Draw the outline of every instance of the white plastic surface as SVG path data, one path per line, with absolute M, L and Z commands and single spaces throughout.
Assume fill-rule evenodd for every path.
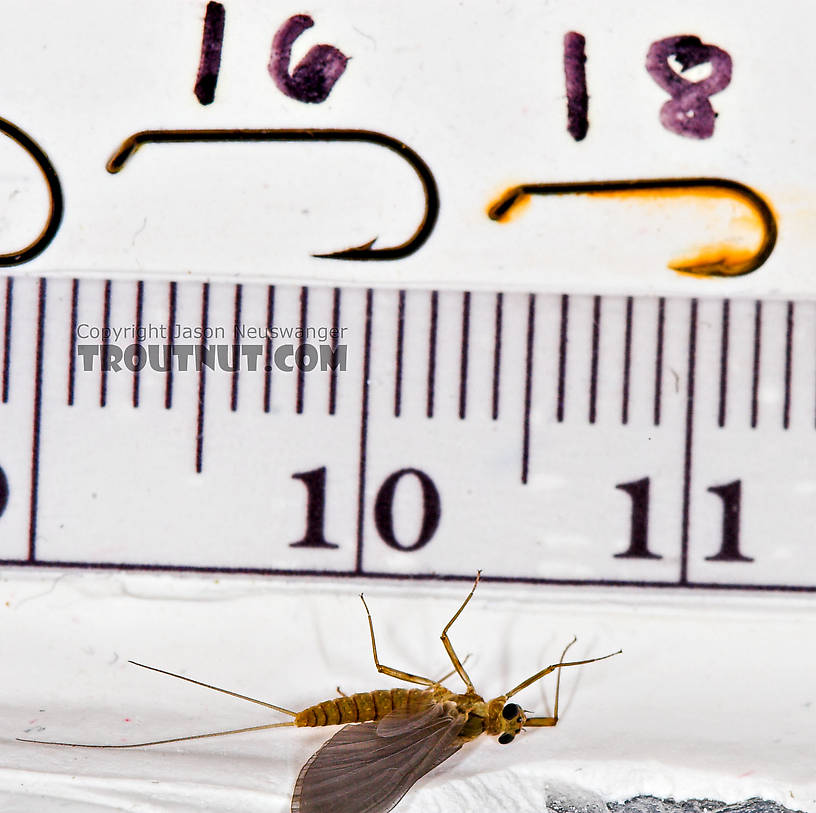
M 132 658 L 297 710 L 335 695 L 338 684 L 346 693 L 395 685 L 374 671 L 357 583 L 234 579 L 210 580 L 164 575 L 56 574 L 49 580 L 8 573 L 0 586 L 2 681 L 0 752 L 0 809 L 7 811 L 215 811 L 286 812 L 298 769 L 333 730 L 282 729 L 136 750 L 80 750 L 15 742 L 15 736 L 115 743 L 185 735 L 275 721 L 277 714 L 125 663 Z M 733 801 L 759 796 L 799 810 L 816 811 L 814 765 L 814 602 L 811 597 L 680 594 L 649 592 L 514 588 L 484 584 L 450 633 L 459 654 L 473 653 L 466 665 L 479 691 L 494 696 L 555 659 L 572 633 L 579 635 L 575 655 L 592 656 L 623 647 L 620 657 L 564 673 L 561 722 L 555 729 L 532 729 L 507 747 L 488 737 L 469 745 L 413 788 L 398 808 L 400 813 L 445 813 L 505 809 L 525 813 L 542 810 L 546 781 L 568 782 L 613 800 L 644 793 L 680 798 L 705 797 Z M 437 635 L 467 591 L 466 584 L 426 585 L 366 585 L 383 663 L 438 677 L 449 667 Z M 545 714 L 555 686 L 552 676 L 518 696 L 525 707 Z

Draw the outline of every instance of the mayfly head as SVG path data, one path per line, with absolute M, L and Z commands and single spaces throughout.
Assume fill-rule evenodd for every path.
M 505 697 L 500 697 L 491 701 L 489 705 L 489 723 L 487 733 L 497 736 L 499 744 L 509 744 L 522 729 L 527 719 L 524 711 L 517 703 L 507 702 Z

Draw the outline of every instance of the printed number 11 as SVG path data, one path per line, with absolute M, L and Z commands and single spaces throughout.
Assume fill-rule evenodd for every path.
M 705 557 L 707 561 L 730 562 L 752 562 L 753 558 L 742 554 L 739 548 L 740 533 L 741 481 L 737 480 L 723 485 L 710 487 L 706 489 L 722 499 L 723 515 L 720 550 L 711 556 Z M 617 558 L 644 559 L 661 559 L 662 556 L 649 550 L 648 545 L 648 526 L 650 495 L 650 481 L 648 477 L 632 482 L 619 484 L 614 486 L 629 495 L 631 502 L 630 541 L 628 549 L 613 556 Z

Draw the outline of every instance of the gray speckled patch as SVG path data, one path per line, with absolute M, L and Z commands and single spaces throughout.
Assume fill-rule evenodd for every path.
M 727 807 L 726 803 L 720 801 L 707 799 L 692 799 L 678 802 L 672 799 L 663 800 L 652 796 L 638 796 L 624 802 L 612 802 L 607 805 L 611 813 L 717 813 Z
M 545 786 L 547 802 L 546 801 L 547 810 L 553 813 L 606 813 L 610 809 L 601 797 L 592 792 L 570 784 L 547 782 Z M 641 813 L 651 813 L 645 810 Z
M 650 796 L 637 796 L 623 803 L 611 802 L 607 806 L 610 813 L 792 813 L 792 809 L 787 808 L 775 802 L 769 801 L 754 797 L 744 801 L 729 804 L 721 801 L 708 799 L 692 799 L 677 802 L 673 799 L 660 799 Z
M 797 813 L 791 809 L 774 802 L 756 798 L 729 804 L 721 801 L 709 799 L 693 799 L 678 801 L 671 799 L 662 799 L 648 795 L 636 796 L 624 802 L 606 802 L 596 794 L 581 788 L 563 783 L 546 783 L 547 796 L 546 809 L 551 813 Z

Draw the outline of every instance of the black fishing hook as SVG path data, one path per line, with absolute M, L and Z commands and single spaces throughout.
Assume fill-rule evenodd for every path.
M 316 257 L 344 260 L 391 260 L 403 258 L 417 251 L 429 237 L 437 220 L 439 208 L 439 196 L 437 186 L 430 168 L 414 150 L 395 138 L 375 131 L 355 129 L 237 129 L 191 130 L 145 130 L 134 134 L 125 139 L 105 166 L 110 173 L 117 173 L 142 145 L 150 143 L 233 142 L 356 142 L 369 143 L 384 147 L 397 154 L 411 166 L 421 182 L 425 200 L 425 207 L 422 219 L 417 229 L 406 241 L 396 246 L 373 248 L 376 238 L 358 246 L 333 252 L 312 255 Z
M 0 118 L 0 131 L 20 145 L 33 159 L 45 178 L 49 192 L 49 213 L 44 226 L 39 235 L 25 247 L 17 251 L 0 254 L 0 267 L 12 266 L 26 263 L 41 253 L 51 242 L 59 229 L 64 209 L 63 195 L 61 185 L 55 169 L 49 158 L 39 145 L 23 130 L 6 119 Z

